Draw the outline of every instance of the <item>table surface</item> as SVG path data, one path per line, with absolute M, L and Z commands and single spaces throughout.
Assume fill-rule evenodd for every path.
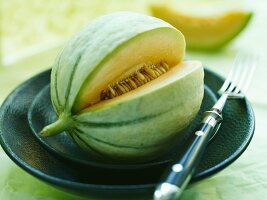
M 226 75 L 230 67 L 232 61 L 236 53 L 241 50 L 253 52 L 259 52 L 260 60 L 252 83 L 247 95 L 253 106 L 256 117 L 256 128 L 254 137 L 247 150 L 243 153 L 241 157 L 228 167 L 215 175 L 190 185 L 183 194 L 181 200 L 191 200 L 195 199 L 200 200 L 212 199 L 229 200 L 243 199 L 248 200 L 258 200 L 267 199 L 267 146 L 267 135 L 265 129 L 265 122 L 267 114 L 267 94 L 266 90 L 267 82 L 267 65 L 267 52 L 266 48 L 267 44 L 267 15 L 266 8 L 267 4 L 263 1 L 255 1 L 251 6 L 255 13 L 253 20 L 245 32 L 225 49 L 219 52 L 213 53 L 187 52 L 186 58 L 201 60 L 206 67 L 222 75 Z M 0 200 L 54 200 L 63 199 L 68 200 L 73 199 L 82 200 L 83 198 L 75 196 L 69 194 L 58 190 L 40 181 L 28 174 L 13 163 L 4 152 L 0 147 Z M 7 67 L 0 68 L 0 103 L 3 102 L 7 95 L 19 84 L 34 75 L 48 68 L 52 63 L 58 49 L 52 49 L 35 56 L 21 60 Z

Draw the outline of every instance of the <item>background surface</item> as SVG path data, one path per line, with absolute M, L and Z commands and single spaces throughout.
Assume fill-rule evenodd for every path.
M 235 54 L 241 50 L 256 53 L 260 56 L 260 62 L 256 71 L 255 77 L 248 92 L 248 97 L 252 103 L 256 117 L 256 129 L 254 138 L 246 151 L 240 158 L 227 168 L 213 176 L 189 186 L 183 194 L 182 200 L 204 200 L 208 199 L 233 200 L 239 199 L 254 200 L 267 199 L 267 136 L 265 127 L 267 112 L 267 49 L 267 11 L 267 2 L 263 0 L 238 1 L 233 4 L 229 1 L 189 1 L 185 4 L 181 1 L 171 1 L 179 8 L 194 14 L 206 15 L 240 7 L 253 10 L 254 16 L 247 29 L 226 48 L 218 52 L 211 53 L 187 52 L 186 58 L 200 60 L 210 69 L 222 75 L 226 75 L 230 67 Z M 0 74 L 0 105 L 7 95 L 19 84 L 30 77 L 50 67 L 59 50 L 68 38 L 91 20 L 97 16 L 119 10 L 129 10 L 148 13 L 147 5 L 153 1 L 109 0 L 96 1 L 84 0 L 75 1 L 51 0 L 5 0 L 0 2 L 1 16 L 1 30 L 0 44 L 2 44 Z M 67 200 L 76 199 L 84 199 L 60 191 L 45 184 L 28 174 L 15 165 L 0 148 L 0 200 L 54 200 L 63 199 Z

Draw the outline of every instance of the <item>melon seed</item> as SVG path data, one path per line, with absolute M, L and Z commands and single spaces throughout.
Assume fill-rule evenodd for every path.
M 115 83 L 108 85 L 107 89 L 101 91 L 100 95 L 100 99 L 103 100 L 111 99 L 131 91 L 155 79 L 165 73 L 169 70 L 169 67 L 167 63 L 163 62 L 159 64 L 153 65 L 155 64 L 144 65 L 139 69 L 129 76 L 126 77 Z

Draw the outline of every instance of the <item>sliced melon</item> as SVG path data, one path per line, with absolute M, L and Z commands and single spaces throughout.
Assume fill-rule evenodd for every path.
M 182 131 L 191 123 L 198 111 L 202 101 L 204 90 L 203 78 L 204 74 L 201 62 L 197 61 L 183 61 L 185 49 L 185 41 L 182 33 L 169 24 L 157 18 L 130 12 L 120 12 L 99 18 L 73 37 L 66 45 L 58 57 L 52 69 L 51 82 L 51 99 L 58 118 L 56 122 L 45 127 L 40 133 L 44 136 L 50 136 L 66 130 L 78 144 L 87 151 L 105 158 L 135 162 L 140 161 L 147 161 L 156 157 L 170 149 L 182 135 Z
M 252 12 L 240 11 L 230 11 L 230 12 L 215 16 L 193 16 L 187 15 L 166 5 L 151 5 L 151 11 L 154 16 L 162 19 L 168 22 L 178 29 L 184 34 L 188 48 L 192 49 L 201 50 L 213 50 L 218 49 L 222 47 L 228 43 L 234 38 L 246 27 L 252 16 Z

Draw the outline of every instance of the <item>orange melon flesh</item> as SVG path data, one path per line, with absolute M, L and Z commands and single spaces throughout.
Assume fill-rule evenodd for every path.
M 109 107 L 113 105 L 119 104 L 122 102 L 128 102 L 126 101 L 137 99 L 141 97 L 139 96 L 144 96 L 150 93 L 152 96 L 154 91 L 156 94 L 156 92 L 163 89 L 166 90 L 172 90 L 172 84 L 176 84 L 179 80 L 184 78 L 194 72 L 198 71 L 197 76 L 193 78 L 188 79 L 188 82 L 192 82 L 192 84 L 200 77 L 202 77 L 198 74 L 203 71 L 203 67 L 201 62 L 199 61 L 184 61 L 170 68 L 169 71 L 157 78 L 141 86 L 136 89 L 117 97 L 108 100 L 102 101 L 83 110 L 79 113 L 83 113 L 92 112 L 102 107 Z
M 174 29 L 166 28 L 159 28 L 155 30 L 148 31 L 137 36 L 120 46 L 103 60 L 92 74 L 90 74 L 80 90 L 73 107 L 73 112 L 76 113 L 86 108 L 91 106 L 100 101 L 100 94 L 102 90 L 106 89 L 108 85 L 119 80 L 125 73 L 128 74 L 135 70 L 137 66 L 150 63 L 159 63 L 162 61 L 166 62 L 171 67 L 180 63 L 184 55 L 185 48 L 184 43 L 184 38 L 180 32 Z M 153 84 L 154 80 L 152 81 L 149 85 Z M 128 94 L 132 93 L 132 91 Z

